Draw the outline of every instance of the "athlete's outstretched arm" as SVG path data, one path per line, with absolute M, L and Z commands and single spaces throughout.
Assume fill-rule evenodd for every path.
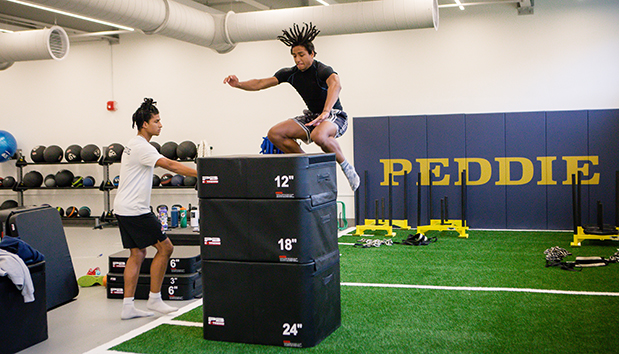
M 274 76 L 262 79 L 253 79 L 245 81 L 240 81 L 236 75 L 229 75 L 224 79 L 223 83 L 230 85 L 230 86 L 248 91 L 256 91 L 272 87 L 278 85 L 279 81 Z

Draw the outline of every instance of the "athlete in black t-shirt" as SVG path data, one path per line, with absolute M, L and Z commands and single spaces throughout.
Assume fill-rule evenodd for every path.
M 314 141 L 324 152 L 335 153 L 336 158 L 354 191 L 359 187 L 360 179 L 353 166 L 346 160 L 336 139 L 346 131 L 348 124 L 347 115 L 343 110 L 339 98 L 341 87 L 339 76 L 332 68 L 314 59 L 316 54 L 312 41 L 320 31 L 310 24 L 301 29 L 295 24 L 291 29 L 283 31 L 283 35 L 277 38 L 290 47 L 291 51 L 296 66 L 279 70 L 271 77 L 241 81 L 234 75 L 230 75 L 223 80 L 225 84 L 248 91 L 256 91 L 272 87 L 284 82 L 291 84 L 297 91 L 303 99 L 307 106 L 302 115 L 279 123 L 272 127 L 268 133 L 269 140 L 278 148 L 286 153 L 303 153 L 302 149 L 296 141 L 297 138 L 308 144 Z

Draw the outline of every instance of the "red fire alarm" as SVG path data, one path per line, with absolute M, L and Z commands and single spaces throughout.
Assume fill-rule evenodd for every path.
M 116 111 L 117 109 L 117 102 L 115 101 L 108 101 L 107 104 L 107 110 L 110 111 Z

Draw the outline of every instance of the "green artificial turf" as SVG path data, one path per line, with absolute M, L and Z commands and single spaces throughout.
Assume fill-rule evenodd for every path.
M 619 297 L 520 292 L 361 287 L 343 285 L 341 289 L 342 326 L 316 347 L 301 349 L 209 341 L 202 339 L 202 328 L 162 325 L 113 348 L 118 351 L 149 354 L 210 353 L 290 353 L 294 352 L 341 353 L 590 353 L 618 352 L 619 332 L 615 329 L 619 313 Z M 345 283 L 405 284 L 456 287 L 485 287 L 551 289 L 575 291 L 619 292 L 618 278 L 619 264 L 610 264 L 605 267 L 583 269 L 579 272 L 545 267 L 544 250 L 554 246 L 562 247 L 573 253 L 567 260 L 579 256 L 602 256 L 607 258 L 617 251 L 618 243 L 607 241 L 585 241 L 582 247 L 570 247 L 571 233 L 561 232 L 471 231 L 468 239 L 458 238 L 456 233 L 445 232 L 433 234 L 439 241 L 426 246 L 406 246 L 398 244 L 376 248 L 366 248 L 341 245 L 341 280 Z M 199 307 L 175 319 L 202 323 L 202 311 Z M 354 243 L 363 237 L 345 236 L 339 240 L 343 243 Z M 399 241 L 413 231 L 399 231 L 394 241 Z M 385 239 L 382 235 L 371 237 Z
M 399 244 L 388 246 L 365 248 L 341 245 L 341 281 L 348 282 L 409 284 L 445 286 L 490 287 L 505 287 L 608 292 L 619 292 L 619 282 L 613 281 L 619 272 L 619 264 L 611 264 L 605 267 L 585 269 L 581 271 L 566 271 L 556 267 L 546 268 L 544 251 L 554 246 L 558 246 L 567 250 L 573 254 L 564 260 L 574 260 L 576 256 L 601 256 L 607 259 L 617 251 L 619 243 L 612 241 L 587 240 L 582 247 L 569 247 L 573 235 L 568 232 L 469 231 L 469 238 L 459 238 L 456 232 L 429 232 L 428 237 L 437 237 L 437 242 L 424 246 L 407 246 Z M 342 236 L 339 241 L 345 243 L 354 243 L 361 238 L 378 239 L 389 239 L 385 237 L 349 236 Z M 392 240 L 399 242 L 415 231 L 401 231 Z

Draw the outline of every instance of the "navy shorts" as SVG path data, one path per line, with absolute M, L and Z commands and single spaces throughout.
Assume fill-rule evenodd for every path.
M 305 125 L 318 117 L 319 115 L 308 110 L 304 110 L 303 115 L 292 118 L 291 119 L 297 123 L 306 133 L 305 139 L 301 139 L 304 143 L 308 144 L 312 143 L 311 137 L 311 133 L 316 126 L 307 126 Z M 329 121 L 333 123 L 337 126 L 337 132 L 335 138 L 342 136 L 346 132 L 348 124 L 347 118 L 347 114 L 343 111 L 336 109 L 332 109 L 329 117 L 324 121 Z
M 118 222 L 120 232 L 123 246 L 125 248 L 137 248 L 142 249 L 155 244 L 160 241 L 167 239 L 167 235 L 162 231 L 161 224 L 159 220 L 153 212 L 137 216 L 124 216 L 116 215 Z

